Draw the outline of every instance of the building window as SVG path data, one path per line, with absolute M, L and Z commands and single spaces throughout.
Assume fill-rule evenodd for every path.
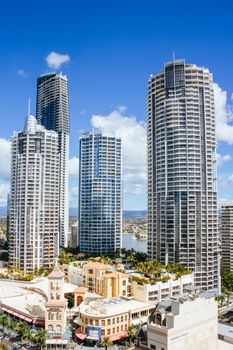
M 110 335 L 111 334 L 111 330 L 109 329 L 107 329 L 107 335 Z
M 53 326 L 52 325 L 48 325 L 48 332 L 53 332 Z
M 111 320 L 109 318 L 107 321 L 107 325 L 111 325 Z
M 101 320 L 101 325 L 104 326 L 105 326 L 105 320 Z
M 56 331 L 57 333 L 61 333 L 61 326 L 60 325 L 56 325 Z
M 121 322 L 123 322 L 124 318 L 123 320 L 123 316 L 121 316 Z

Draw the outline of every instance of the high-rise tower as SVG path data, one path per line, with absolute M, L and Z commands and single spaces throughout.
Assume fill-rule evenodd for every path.
M 47 130 L 42 126 L 37 124 L 36 117 L 30 116 L 26 119 L 24 132 L 13 133 L 11 157 L 11 185 L 9 215 L 9 264 L 25 272 L 38 270 L 42 267 L 49 268 L 53 266 L 57 251 L 58 242 L 59 207 L 58 203 L 59 195 L 59 167 L 58 136 L 56 132 Z
M 218 276 L 219 272 L 217 243 L 218 237 L 216 181 L 216 148 L 215 125 L 214 96 L 212 76 L 207 69 L 191 64 L 185 64 L 184 60 L 175 60 L 165 64 L 161 72 L 150 77 L 148 89 L 148 120 L 147 124 L 148 144 L 148 252 L 151 258 L 157 259 L 163 263 L 178 262 L 195 271 L 195 284 L 206 289 L 218 286 Z
M 37 96 L 36 117 L 39 123 L 43 125 L 47 129 L 56 131 L 58 134 L 60 161 L 60 167 L 59 171 L 60 177 L 59 192 L 60 190 L 59 201 L 59 212 L 60 216 L 59 221 L 59 246 L 67 246 L 68 238 L 68 182 L 68 171 L 69 149 L 69 119 L 68 96 L 68 92 L 67 77 L 61 74 L 52 73 L 44 75 L 38 78 L 37 85 Z
M 228 271 L 233 272 L 233 205 L 223 205 L 221 209 L 221 223 L 222 245 L 222 260 L 224 268 Z
M 121 139 L 111 136 L 105 136 L 99 133 L 95 133 L 91 134 L 87 133 L 82 135 L 80 139 L 80 147 L 79 208 L 79 235 L 78 235 L 80 250 L 83 252 L 89 252 L 99 254 L 107 254 L 121 247 L 122 219 L 122 166 L 121 143 Z

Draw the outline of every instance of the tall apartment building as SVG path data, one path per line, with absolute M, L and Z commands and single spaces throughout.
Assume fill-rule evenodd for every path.
M 12 141 L 11 162 L 11 184 L 9 216 L 9 261 L 10 265 L 25 271 L 33 271 L 42 267 L 49 268 L 53 266 L 55 257 L 57 252 L 59 223 L 59 207 L 58 203 L 59 195 L 59 167 L 58 136 L 56 132 L 47 130 L 42 126 L 38 125 L 36 120 L 33 116 L 29 116 L 26 120 L 24 131 L 14 133 Z
M 59 221 L 59 245 L 67 247 L 68 241 L 68 234 L 69 230 L 68 221 L 69 200 L 68 187 L 68 171 L 69 149 L 69 131 L 70 127 L 68 101 L 68 88 L 67 77 L 61 74 L 52 73 L 44 75 L 38 78 L 37 85 L 37 96 L 36 117 L 39 123 L 49 130 L 53 130 L 57 132 L 58 136 L 60 159 L 60 167 L 59 172 L 60 176 L 59 183 L 59 212 L 60 216 Z
M 221 224 L 222 244 L 222 261 L 224 266 L 226 270 L 233 272 L 233 205 L 226 205 L 221 207 Z
M 79 203 L 79 245 L 82 252 L 89 252 L 99 254 L 107 254 L 121 247 L 122 219 L 122 167 L 121 144 L 121 139 L 111 136 L 105 136 L 99 133 L 88 133 L 81 136 L 80 141 Z
M 212 75 L 208 69 L 191 64 L 186 64 L 184 60 L 175 60 L 165 64 L 161 72 L 150 77 L 148 85 L 148 119 L 147 123 L 148 147 L 148 252 L 151 258 L 156 259 L 166 264 L 172 262 L 180 263 L 195 271 L 195 284 L 205 289 L 218 287 L 219 262 L 217 241 L 218 237 L 216 177 L 216 147 L 214 97 Z

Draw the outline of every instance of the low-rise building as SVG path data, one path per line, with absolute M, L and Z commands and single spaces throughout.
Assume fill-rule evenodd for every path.
M 156 283 L 144 282 L 139 278 L 136 280 L 132 278 L 131 287 L 131 294 L 135 299 L 146 302 L 159 302 L 168 298 L 175 297 L 182 295 L 187 287 L 194 284 L 194 276 L 191 272 L 191 274 L 184 275 L 179 278 L 175 279 L 174 280 L 174 276 L 170 275 L 170 279 L 166 282 L 160 281 Z
M 75 263 L 68 265 L 63 265 L 63 268 L 66 274 L 68 281 L 79 286 L 87 287 L 90 292 L 95 293 L 104 297 L 105 298 L 110 298 L 116 296 L 124 296 L 126 297 L 131 295 L 131 291 L 130 287 L 129 276 L 125 273 L 115 270 L 111 265 L 98 262 L 83 262 L 78 265 Z
M 81 326 L 76 333 L 78 338 L 82 340 L 86 338 L 91 340 L 98 341 L 104 336 L 108 336 L 112 342 L 128 336 L 128 326 L 134 325 L 145 324 L 151 311 L 153 310 L 155 304 L 146 303 L 132 299 L 120 297 L 115 297 L 109 299 L 99 298 L 93 299 L 93 298 L 84 300 L 80 305 L 80 318 Z
M 211 350 L 218 350 L 218 345 L 217 328 L 218 314 L 217 303 L 213 295 L 209 293 L 198 294 L 183 296 L 176 299 L 167 299 L 158 304 L 149 319 L 149 323 L 147 328 L 148 344 L 148 348 L 155 350 L 196 350 L 200 349 Z
M 184 293 L 186 287 L 194 285 L 194 277 L 193 273 L 184 274 L 178 277 L 174 274 L 164 272 L 160 279 L 156 282 L 145 277 L 140 273 L 129 270 L 125 270 L 123 265 L 119 264 L 122 270 L 118 272 L 118 266 L 117 268 L 112 265 L 96 262 L 85 262 L 76 262 L 69 264 L 63 265 L 63 269 L 66 274 L 68 281 L 74 284 L 88 288 L 89 292 L 96 293 L 106 298 L 111 298 L 115 296 L 130 297 L 145 302 L 159 302 L 167 298 L 178 296 Z

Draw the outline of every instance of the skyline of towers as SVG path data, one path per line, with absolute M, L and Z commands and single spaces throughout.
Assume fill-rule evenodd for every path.
M 58 139 L 60 159 L 59 176 L 59 223 L 59 246 L 64 247 L 68 246 L 69 218 L 69 208 L 68 177 L 69 146 L 70 121 L 69 120 L 68 91 L 68 80 L 65 75 L 54 73 L 49 73 L 39 77 L 37 80 L 37 92 L 36 113 L 36 117 L 39 123 L 49 130 L 55 130 L 58 134 Z
M 156 259 L 166 264 L 173 262 L 180 263 L 195 271 L 195 284 L 206 289 L 218 287 L 219 279 L 218 234 L 217 209 L 216 170 L 216 149 L 214 95 L 212 77 L 208 70 L 192 64 L 185 64 L 185 60 L 174 60 L 166 63 L 162 71 L 150 77 L 148 84 L 148 91 L 147 108 L 148 112 L 147 127 L 148 149 L 148 253 L 152 259 Z
M 57 241 L 59 225 L 59 208 L 58 204 L 59 194 L 59 167 L 58 136 L 56 132 L 47 130 L 42 126 L 37 124 L 36 118 L 32 116 L 27 116 L 23 132 L 13 132 L 11 156 L 11 189 L 9 213 L 9 265 L 29 273 L 43 267 L 50 268 L 53 266 L 55 257 L 57 252 Z
M 79 231 L 78 235 L 80 251 L 90 253 L 106 254 L 113 251 L 121 247 L 122 233 L 122 162 L 121 139 L 108 135 L 103 135 L 100 133 L 85 133 L 80 138 L 80 152 L 79 175 Z

